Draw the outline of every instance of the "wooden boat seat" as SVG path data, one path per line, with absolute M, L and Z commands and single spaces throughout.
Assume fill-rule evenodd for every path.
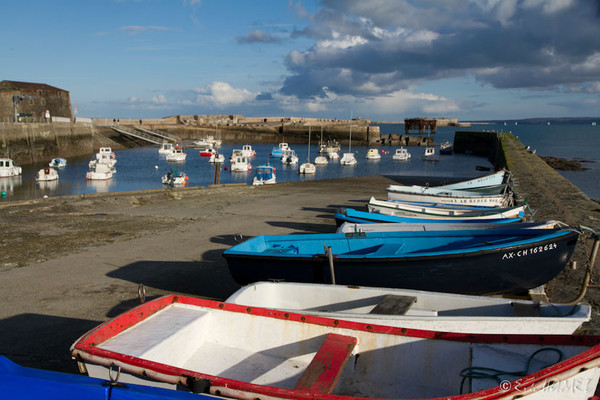
M 370 314 L 400 315 L 405 315 L 411 306 L 416 302 L 417 298 L 413 296 L 408 296 L 387 294 L 369 313 Z
M 324 394 L 329 394 L 333 389 L 353 351 L 357 343 L 357 338 L 350 336 L 329 333 L 321 346 L 293 389 L 300 391 Z
M 527 303 L 513 302 L 511 304 L 513 309 L 513 313 L 515 317 L 539 317 L 539 305 L 534 303 Z

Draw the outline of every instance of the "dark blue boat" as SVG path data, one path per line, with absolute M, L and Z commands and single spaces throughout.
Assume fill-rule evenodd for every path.
M 450 222 L 455 223 L 504 223 L 521 222 L 523 218 L 509 218 L 487 219 L 483 220 L 479 219 L 454 219 L 450 220 L 444 219 L 431 219 L 414 217 L 389 215 L 360 211 L 350 208 L 341 208 L 336 210 L 335 217 L 336 223 L 338 227 L 345 222 L 360 223 L 446 223 Z
M 263 235 L 250 239 L 227 250 L 223 253 L 235 282 L 243 285 L 257 281 L 280 280 L 296 282 L 332 283 L 334 274 L 336 284 L 401 288 L 475 295 L 517 293 L 539 286 L 549 281 L 562 271 L 575 249 L 579 232 L 570 228 L 540 229 L 525 229 L 511 228 L 508 224 L 506 229 L 436 231 L 410 232 L 372 232 L 321 234 Z M 326 247 L 331 247 L 333 270 L 326 252 Z
M 111 385 L 111 382 L 86 376 L 34 369 L 20 366 L 7 359 L 6 357 L 0 356 L 0 398 L 10 400 L 16 399 L 23 400 L 133 400 L 213 400 L 220 399 L 215 396 L 191 393 L 140 385 L 117 383 Z

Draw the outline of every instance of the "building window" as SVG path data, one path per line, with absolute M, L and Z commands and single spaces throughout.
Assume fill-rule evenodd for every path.
M 45 98 L 41 98 L 40 102 L 41 106 L 45 106 L 46 103 Z

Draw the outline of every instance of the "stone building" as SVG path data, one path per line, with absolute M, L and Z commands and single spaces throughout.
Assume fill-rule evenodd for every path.
M 9 81 L 5 80 L 0 82 L 0 122 L 13 122 L 16 120 L 20 122 L 46 122 L 46 116 L 67 118 L 72 121 L 73 119 L 69 92 L 46 84 L 25 82 Z

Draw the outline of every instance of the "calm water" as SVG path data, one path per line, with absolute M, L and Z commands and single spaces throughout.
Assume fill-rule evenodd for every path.
M 189 176 L 188 186 L 206 186 L 213 183 L 215 165 L 208 163 L 208 157 L 200 157 L 198 149 L 186 149 L 187 159 L 185 163 L 167 163 L 163 156 L 159 156 L 157 145 L 116 151 L 117 166 L 117 172 L 110 181 L 86 181 L 85 176 L 88 163 L 93 155 L 69 159 L 67 167 L 59 170 L 60 179 L 56 182 L 35 182 L 35 173 L 41 168 L 46 167 L 48 163 L 24 166 L 21 178 L 0 178 L 0 191 L 6 192 L 6 198 L 0 201 L 20 200 L 52 196 L 70 195 L 101 192 L 114 192 L 162 188 L 161 177 L 172 168 L 180 168 Z M 377 174 L 424 177 L 441 177 L 470 178 L 486 173 L 476 170 L 477 166 L 492 167 L 486 159 L 474 156 L 457 154 L 440 156 L 439 162 L 425 161 L 421 159 L 424 147 L 408 147 L 413 156 L 409 162 L 392 161 L 394 147 L 384 146 L 379 149 L 386 152 L 379 161 L 365 159 L 368 146 L 351 146 L 359 163 L 354 166 L 341 166 L 338 161 L 331 161 L 327 166 L 317 166 L 316 175 L 303 176 L 297 173 L 298 166 L 283 165 L 278 158 L 269 160 L 276 167 L 277 182 L 296 181 L 372 175 Z M 582 172 L 560 172 L 594 199 L 600 199 L 600 185 L 595 184 L 600 171 L 600 126 L 560 125 L 553 126 L 539 125 L 505 126 L 479 125 L 459 130 L 510 130 L 540 155 L 549 155 L 571 159 L 578 158 L 595 161 L 584 165 L 590 170 Z M 252 172 L 230 172 L 226 161 L 220 177 L 220 183 L 252 183 Z M 252 161 L 253 167 L 264 164 L 273 145 L 250 143 L 257 152 Z M 453 139 L 456 128 L 443 127 L 434 135 L 436 142 Z M 381 134 L 404 133 L 404 125 L 381 125 Z M 306 160 L 308 153 L 307 145 L 293 144 L 292 148 L 296 151 L 301 163 Z M 234 148 L 241 148 L 241 144 L 226 144 L 218 150 L 228 158 Z M 311 161 L 318 155 L 317 146 L 313 144 L 310 151 Z M 348 146 L 342 146 L 340 154 L 348 151 Z

